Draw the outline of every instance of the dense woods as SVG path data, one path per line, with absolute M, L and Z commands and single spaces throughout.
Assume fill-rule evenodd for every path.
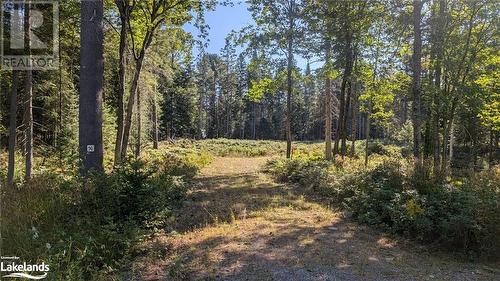
M 496 92 L 497 55 L 497 8 L 494 1 L 250 1 L 247 5 L 257 23 L 227 35 L 225 47 L 217 54 L 205 53 L 204 42 L 209 27 L 203 23 L 203 11 L 214 8 L 216 3 L 189 1 L 160 1 L 144 2 L 110 1 L 104 3 L 104 49 L 105 67 L 103 100 L 104 126 L 115 131 L 105 129 L 104 146 L 115 151 L 114 162 L 119 164 L 129 148 L 141 147 L 168 138 L 224 138 L 286 140 L 289 146 L 288 157 L 292 154 L 291 140 L 333 140 L 333 154 L 348 155 L 348 141 L 373 138 L 397 140 L 413 144 L 413 155 L 417 160 L 433 159 L 434 173 L 445 173 L 457 156 L 468 155 L 467 163 L 479 169 L 492 162 L 498 147 L 498 96 Z M 23 124 L 24 137 L 18 140 L 26 151 L 31 151 L 30 138 L 36 143 L 35 151 L 68 151 L 68 144 L 78 137 L 74 130 L 79 84 L 79 17 L 75 17 L 79 3 L 60 3 L 60 70 L 32 73 L 2 71 L 2 90 L 12 94 L 2 96 L 2 144 L 6 149 L 8 144 L 9 110 L 19 112 L 16 124 Z M 19 102 L 11 105 L 10 98 L 14 92 L 32 102 L 34 126 L 30 125 L 29 103 L 14 110 Z M 201 29 L 199 34 L 189 34 L 182 27 L 190 21 Z M 413 136 L 411 140 L 397 135 L 412 126 Z M 30 176 L 29 153 L 25 154 Z M 16 82 L 25 80 L 23 90 Z M 326 149 L 326 158 L 331 159 L 330 149 Z M 30 88 L 35 94 L 29 99 Z
M 50 70 L 0 68 L 0 174 L 3 201 L 2 246 L 25 258 L 50 260 L 66 280 L 91 280 L 98 271 L 119 269 L 119 262 L 142 231 L 166 228 L 197 171 L 215 157 L 230 155 L 287 157 L 267 163 L 268 172 L 281 181 L 298 183 L 343 204 L 359 221 L 425 242 L 434 241 L 490 257 L 499 249 L 499 231 L 500 91 L 499 6 L 496 0 L 377 0 L 355 1 L 314 0 L 245 0 L 254 23 L 228 34 L 219 53 L 207 52 L 210 28 L 205 21 L 206 14 L 222 6 L 241 5 L 230 1 L 202 0 L 106 0 L 102 1 L 58 1 L 58 67 Z M 12 8 L 23 12 L 24 55 L 32 58 L 31 12 L 43 8 L 34 1 L 4 5 L 2 26 L 12 36 L 3 38 L 4 47 L 13 41 Z M 75 252 L 75 260 L 60 253 Z M 74 245 L 55 244 L 70 239 Z M 196 33 L 188 33 L 186 26 L 195 27 Z M 42 237 L 40 241 L 31 239 L 35 232 Z M 21 211 L 32 215 L 22 220 Z M 454 206 L 440 208 L 444 201 Z M 8 240 L 21 233 L 15 243 Z M 37 35 L 54 31 L 46 28 Z M 115 244 L 109 251 L 101 247 Z

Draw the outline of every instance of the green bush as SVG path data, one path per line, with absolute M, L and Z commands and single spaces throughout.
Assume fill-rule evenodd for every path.
M 197 159 L 198 153 L 187 152 L 178 157 L 168 157 L 159 162 L 128 161 L 108 174 L 94 174 L 87 180 L 74 179 L 66 180 L 54 175 L 37 176 L 32 180 L 17 187 L 2 188 L 2 219 L 3 252 L 18 256 L 28 262 L 44 261 L 50 265 L 52 280 L 87 280 L 96 279 L 101 273 L 119 269 L 126 264 L 132 249 L 142 234 L 164 229 L 171 220 L 173 214 L 172 210 L 183 202 L 187 189 L 186 181 L 193 177 L 205 160 Z M 155 155 L 146 155 L 151 160 Z
M 313 191 L 328 195 L 351 213 L 360 222 L 380 227 L 390 232 L 414 238 L 425 243 L 437 243 L 449 249 L 457 249 L 466 253 L 476 253 L 485 256 L 490 256 L 500 251 L 500 174 L 498 167 L 486 172 L 480 173 L 463 183 L 447 184 L 439 184 L 413 171 L 397 160 L 389 160 L 388 158 L 367 168 L 359 166 L 359 162 L 347 160 L 338 164 L 340 168 L 326 162 L 313 160 L 275 160 L 268 163 L 268 171 L 280 180 L 298 183 Z M 357 169 L 353 168 L 357 162 Z

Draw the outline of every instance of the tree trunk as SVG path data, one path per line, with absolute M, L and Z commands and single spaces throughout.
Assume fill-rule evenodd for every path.
M 119 56 L 119 68 L 118 75 L 119 85 L 118 89 L 117 124 L 117 132 L 115 144 L 115 152 L 114 159 L 115 165 L 120 163 L 122 160 L 122 146 L 124 130 L 124 98 L 125 94 L 126 72 L 126 59 L 127 37 L 128 22 L 127 21 L 127 11 L 128 7 L 125 7 L 121 4 L 116 3 L 120 11 L 121 28 L 120 31 Z
M 346 102 L 343 123 L 342 125 L 343 129 L 343 134 L 341 140 L 341 153 L 342 157 L 346 156 L 347 154 L 347 126 L 348 122 L 349 110 L 351 106 L 352 87 L 352 83 L 353 82 L 349 81 L 348 89 L 346 98 Z
M 25 179 L 29 181 L 32 177 L 33 151 L 33 114 L 32 110 L 33 90 L 33 72 L 31 68 L 26 71 L 25 84 L 25 93 L 26 97 L 25 106 L 24 125 L 25 133 Z M 30 24 L 31 4 L 25 4 L 25 12 L 24 25 L 25 31 L 25 48 L 26 54 L 31 59 L 30 36 L 30 31 L 31 27 Z
M 63 172 L 64 170 L 63 159 L 63 151 L 62 147 L 58 147 L 58 143 L 60 146 L 59 138 L 63 137 L 62 136 L 63 124 L 63 86 L 62 81 L 63 77 L 62 68 L 62 61 L 61 48 L 58 48 L 59 56 L 59 85 L 58 89 L 59 93 L 59 98 L 58 119 L 59 117 L 58 131 L 57 136 L 56 136 L 54 145 L 58 151 L 59 161 L 59 167 Z
M 495 146 L 494 145 L 494 133 L 492 129 L 490 129 L 490 137 L 489 142 L 488 155 L 488 159 L 489 167 L 490 169 L 493 165 L 493 164 L 494 156 L 493 158 Z
M 197 118 L 198 118 L 197 122 L 198 130 L 198 138 L 199 140 L 203 139 L 203 121 L 202 117 L 203 109 L 203 95 L 204 91 L 199 91 L 198 110 L 198 114 Z M 206 88 L 205 86 L 204 89 Z
M 153 114 L 152 119 L 153 117 L 153 147 L 154 149 L 158 149 L 159 145 L 158 128 L 157 103 L 156 97 L 156 93 L 153 93 L 152 104 L 152 108 Z
M 8 172 L 7 178 L 9 186 L 14 183 L 15 164 L 15 158 L 17 130 L 17 120 L 18 92 L 18 79 L 19 73 L 16 71 L 12 71 L 12 90 L 10 103 L 9 122 L 9 149 Z
M 81 58 L 80 81 L 79 110 L 79 145 L 81 165 L 80 174 L 87 175 L 90 170 L 103 171 L 103 150 L 102 127 L 102 105 L 103 83 L 104 68 L 103 45 L 103 0 L 99 1 L 82 1 L 81 6 Z
M 413 154 L 416 167 L 422 167 L 421 150 L 420 148 L 421 144 L 421 62 L 422 50 L 421 27 L 421 16 L 422 4 L 420 0 L 413 0 L 413 29 L 414 33 L 413 52 L 412 62 L 413 68 L 413 83 L 412 87 L 413 101 L 413 128 L 414 130 L 413 135 L 414 143 Z
M 136 144 L 135 157 L 138 158 L 140 157 L 141 147 L 142 126 L 141 101 L 141 92 L 139 88 L 137 91 L 137 104 L 136 102 L 137 109 L 136 113 L 137 119 L 137 137 Z
M 144 49 L 136 62 L 136 66 L 131 88 L 128 102 L 127 107 L 127 112 L 125 120 L 123 140 L 121 149 L 122 155 L 121 157 L 122 159 L 126 157 L 132 121 L 133 110 L 138 89 L 138 84 L 140 76 L 140 71 L 141 73 L 144 57 L 145 51 Z
M 252 123 L 252 139 L 255 140 L 256 140 L 256 129 L 257 117 L 256 106 L 256 102 L 252 102 L 252 112 L 253 116 Z
M 290 159 L 292 152 L 292 144 L 291 121 L 291 97 L 293 89 L 292 73 L 293 69 L 293 53 L 292 55 L 293 40 L 290 35 L 288 44 L 287 77 L 287 101 L 286 118 L 285 125 L 286 133 L 287 147 L 286 154 L 286 158 Z
M 331 52 L 331 47 L 329 42 L 327 42 L 326 50 L 325 67 L 326 78 L 325 83 L 325 159 L 329 161 L 333 160 L 332 149 L 332 91 L 331 86 L 332 88 L 332 83 L 329 71 L 330 66 Z
M 353 60 L 351 45 L 351 35 L 349 30 L 346 30 L 345 36 L 346 44 L 344 51 L 345 60 L 345 64 L 341 87 L 340 97 L 338 125 L 337 136 L 335 140 L 334 149 L 334 154 L 339 154 L 339 144 L 342 139 L 342 143 L 341 150 L 342 156 L 345 156 L 345 152 L 346 125 L 346 117 L 348 113 L 348 105 L 346 101 L 346 90 L 350 82 L 352 70 L 352 58 Z
M 434 175 L 436 179 L 438 178 L 441 170 L 440 163 L 440 119 L 440 101 L 439 96 L 442 92 L 441 91 L 441 80 L 442 68 L 444 36 L 445 2 L 445 0 L 439 0 L 439 14 L 437 22 L 438 26 L 436 42 L 436 63 L 434 75 L 435 75 L 435 82 L 436 91 L 434 97 L 434 105 L 435 109 L 433 143 L 433 157 Z
M 454 118 L 451 119 L 450 130 L 450 139 L 449 152 L 449 156 L 448 160 L 446 164 L 446 170 L 449 171 L 450 171 L 451 167 L 451 164 L 453 160 L 454 148 L 454 143 L 455 139 L 454 132 Z
M 454 99 L 451 107 L 450 114 L 448 120 L 445 124 L 444 132 L 443 137 L 442 154 L 441 165 L 441 172 L 442 176 L 446 176 L 448 174 L 448 170 L 449 166 L 448 165 L 451 160 L 452 155 L 448 154 L 452 151 L 453 126 L 453 121 L 458 100 Z
M 287 42 L 287 99 L 286 118 L 285 125 L 287 145 L 286 156 L 287 159 L 290 159 L 292 155 L 292 143 L 291 120 L 291 111 L 292 103 L 291 99 L 293 88 L 293 79 L 292 75 L 293 69 L 293 61 L 294 57 L 293 53 L 294 35 L 293 36 L 295 21 L 294 17 L 295 1 L 291 0 L 290 5 L 289 16 L 289 26 Z
M 365 146 L 365 166 L 369 165 L 368 164 L 369 156 L 369 149 L 370 131 L 370 111 L 371 109 L 369 107 L 367 114 L 365 128 L 365 139 L 366 137 Z
M 350 153 L 351 157 L 355 157 L 355 147 L 357 135 L 357 124 L 358 104 L 358 98 L 356 90 L 357 90 L 356 85 L 358 84 L 354 84 L 353 98 L 352 107 L 352 127 L 352 131 L 351 136 L 352 140 L 351 145 L 351 151 Z

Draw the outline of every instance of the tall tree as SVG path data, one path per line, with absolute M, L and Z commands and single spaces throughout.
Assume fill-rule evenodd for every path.
M 331 46 L 329 42 L 326 42 L 325 55 L 325 73 L 326 77 L 325 82 L 325 159 L 329 161 L 333 160 L 332 145 L 332 113 L 333 115 L 332 93 L 331 66 L 332 68 L 331 61 Z
M 180 26 L 191 18 L 190 11 L 195 10 L 200 11 L 204 5 L 208 6 L 212 5 L 211 1 L 205 2 L 190 0 L 178 0 L 174 1 L 162 0 L 147 0 L 149 1 L 138 2 L 128 19 L 128 25 L 131 41 L 132 52 L 135 63 L 134 73 L 132 79 L 124 124 L 123 138 L 121 150 L 121 158 L 125 157 L 127 150 L 132 122 L 132 116 L 140 77 L 147 51 L 151 45 L 156 34 L 161 27 Z
M 104 65 L 103 48 L 103 0 L 84 0 L 81 4 L 81 43 L 80 64 L 81 62 L 80 77 L 79 114 L 79 148 L 81 164 L 80 173 L 84 175 L 91 171 L 103 171 L 103 147 L 102 124 L 102 104 Z
M 120 31 L 119 54 L 118 88 L 117 127 L 117 132 L 115 144 L 115 153 L 114 158 L 115 164 L 119 164 L 121 160 L 124 129 L 124 102 L 126 78 L 127 57 L 127 40 L 129 27 L 128 26 L 130 14 L 136 4 L 135 0 L 131 4 L 129 0 L 115 0 L 115 4 L 118 9 L 120 17 Z
M 249 0 L 251 10 L 254 18 L 270 43 L 275 45 L 284 54 L 286 61 L 287 80 L 286 87 L 286 107 L 285 130 L 287 144 L 286 153 L 286 158 L 291 158 L 292 152 L 292 133 L 291 129 L 292 115 L 292 94 L 294 86 L 293 71 L 294 73 L 294 54 L 297 53 L 304 26 L 303 19 L 303 15 L 307 2 L 302 0 Z
M 19 74 L 18 71 L 13 71 L 12 76 L 12 86 L 10 103 L 9 122 L 9 148 L 8 173 L 7 178 L 8 184 L 12 185 L 14 181 L 15 165 L 15 157 L 17 138 L 17 120 L 18 92 L 18 79 Z
M 413 106 L 412 110 L 413 132 L 413 155 L 415 160 L 415 164 L 418 168 L 422 165 L 421 148 L 420 150 L 421 142 L 421 121 L 422 117 L 421 108 L 421 73 L 422 43 L 422 39 L 421 35 L 422 3 L 420 0 L 413 0 L 413 44 L 412 65 L 413 77 L 412 86 Z
M 136 104 L 137 108 L 136 114 L 137 120 L 136 119 L 137 125 L 137 137 L 136 142 L 135 157 L 138 158 L 140 157 L 141 149 L 142 128 L 142 120 L 141 115 L 142 117 L 141 98 L 141 91 L 139 88 L 137 91 L 137 100 Z
M 33 102 L 33 71 L 30 65 L 26 71 L 25 82 L 25 99 L 24 106 L 25 104 L 24 120 L 25 144 L 25 179 L 29 181 L 32 177 L 33 169 Z M 24 12 L 24 26 L 25 53 L 31 61 L 31 8 L 32 3 L 25 3 Z

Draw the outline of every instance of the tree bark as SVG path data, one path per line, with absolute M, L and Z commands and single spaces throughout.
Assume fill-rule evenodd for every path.
M 32 110 L 33 90 L 33 72 L 31 68 L 26 71 L 25 84 L 25 93 L 26 97 L 25 104 L 24 127 L 25 131 L 25 180 L 30 180 L 32 177 L 33 166 L 32 168 L 33 160 L 33 114 Z M 31 59 L 30 36 L 30 26 L 31 4 L 26 3 L 25 6 L 25 16 L 24 20 L 25 36 L 25 48 L 26 54 Z
M 142 126 L 141 101 L 141 92 L 139 88 L 137 91 L 137 104 L 136 102 L 137 110 L 136 114 L 137 118 L 137 137 L 136 144 L 135 157 L 138 158 L 140 157 L 141 147 Z
M 145 50 L 142 52 L 139 58 L 136 62 L 136 66 L 129 98 L 127 106 L 127 112 L 125 120 L 124 128 L 124 132 L 122 146 L 121 150 L 122 154 L 121 158 L 123 159 L 126 157 L 132 121 L 133 110 L 136 96 L 137 96 L 138 84 L 143 63 Z
M 121 25 L 120 32 L 119 55 L 119 66 L 118 77 L 119 83 L 118 92 L 117 121 L 117 132 L 115 144 L 115 152 L 114 159 L 115 165 L 119 164 L 122 160 L 122 146 L 124 130 L 124 98 L 125 94 L 126 72 L 126 58 L 127 40 L 128 20 L 127 21 L 128 14 L 128 8 L 124 3 L 120 1 L 116 1 L 116 5 L 117 5 L 120 12 L 120 17 Z
M 18 96 L 18 79 L 19 73 L 16 71 L 12 71 L 12 90 L 10 103 L 9 122 L 9 149 L 8 172 L 7 178 L 9 186 L 14 183 L 15 166 L 15 158 L 17 130 L 17 118 Z
M 369 104 L 369 108 L 367 114 L 365 128 L 365 139 L 366 137 L 365 146 L 365 166 L 369 165 L 368 164 L 369 156 L 369 149 L 370 131 L 370 110 L 371 112 L 370 105 Z
M 293 70 L 293 64 L 294 56 L 293 54 L 294 36 L 293 34 L 295 26 L 295 17 L 294 13 L 295 5 L 295 1 L 291 0 L 290 4 L 289 17 L 289 26 L 287 42 L 287 97 L 286 118 L 285 125 L 287 145 L 286 154 L 286 158 L 290 159 L 292 155 L 292 143 L 291 120 L 291 111 L 292 103 L 291 99 L 293 88 L 293 76 L 292 78 Z
M 358 84 L 354 84 L 353 98 L 352 107 L 352 121 L 351 119 L 352 125 L 352 131 L 351 136 L 352 140 L 351 145 L 351 151 L 350 153 L 351 157 L 355 157 L 355 147 L 357 135 L 357 124 L 358 104 L 358 95 L 356 85 Z
M 413 30 L 414 34 L 413 51 L 412 61 L 413 71 L 413 82 L 412 86 L 413 102 L 413 130 L 414 128 L 413 137 L 414 143 L 413 154 L 416 167 L 422 167 L 421 148 L 420 150 L 421 144 L 421 62 L 422 50 L 421 27 L 421 18 L 422 2 L 419 0 L 413 0 Z
M 345 109 L 343 122 L 342 127 L 343 128 L 341 140 L 341 153 L 342 157 L 346 156 L 347 154 L 347 127 L 349 114 L 349 110 L 351 106 L 352 86 L 352 81 L 349 81 L 348 85 L 348 89 L 346 99 Z
M 326 46 L 325 65 L 325 71 L 326 75 L 325 86 L 325 159 L 330 162 L 333 158 L 332 151 L 332 91 L 331 86 L 332 88 L 332 83 L 329 71 L 330 66 L 331 54 L 331 46 L 328 41 Z
M 437 28 L 436 49 L 436 62 L 434 76 L 435 74 L 435 82 L 436 91 L 434 97 L 434 105 L 435 109 L 433 143 L 433 156 L 434 176 L 437 178 L 439 175 L 441 170 L 440 163 L 440 118 L 440 101 L 439 96 L 442 92 L 441 91 L 441 81 L 442 67 L 443 53 L 444 35 L 445 13 L 445 0 L 439 0 L 439 12 L 437 24 L 438 24 Z
M 352 59 L 353 59 L 351 46 L 352 40 L 350 30 L 346 30 L 345 37 L 345 47 L 344 52 L 345 60 L 345 64 L 341 87 L 340 97 L 338 126 L 337 135 L 335 140 L 334 149 L 334 154 L 338 154 L 340 141 L 342 141 L 341 149 L 342 156 L 345 156 L 346 148 L 345 149 L 346 144 L 345 140 L 346 136 L 346 117 L 348 113 L 348 109 L 349 105 L 346 101 L 346 90 L 350 82 L 352 70 Z
M 103 83 L 104 68 L 103 45 L 103 0 L 99 1 L 82 1 L 81 6 L 81 55 L 79 110 L 79 147 L 81 164 L 80 173 L 85 176 L 91 171 L 103 171 L 103 151 L 102 128 L 102 105 Z
M 457 98 L 455 98 L 452 103 L 449 118 L 448 116 L 448 121 L 445 125 L 443 137 L 442 153 L 441 173 L 443 177 L 448 174 L 449 163 L 451 162 L 451 157 L 450 152 L 452 152 L 452 148 L 453 142 L 452 144 L 453 132 L 453 121 L 455 114 L 456 107 L 458 102 Z
M 158 119 L 156 93 L 153 93 L 152 98 L 152 105 L 153 117 L 152 115 L 153 121 L 153 147 L 154 149 L 158 149 L 159 145 L 158 128 Z
M 252 116 L 253 114 L 252 123 L 252 139 L 255 140 L 257 139 L 256 132 L 257 114 L 256 107 L 256 103 L 254 100 L 252 103 Z

